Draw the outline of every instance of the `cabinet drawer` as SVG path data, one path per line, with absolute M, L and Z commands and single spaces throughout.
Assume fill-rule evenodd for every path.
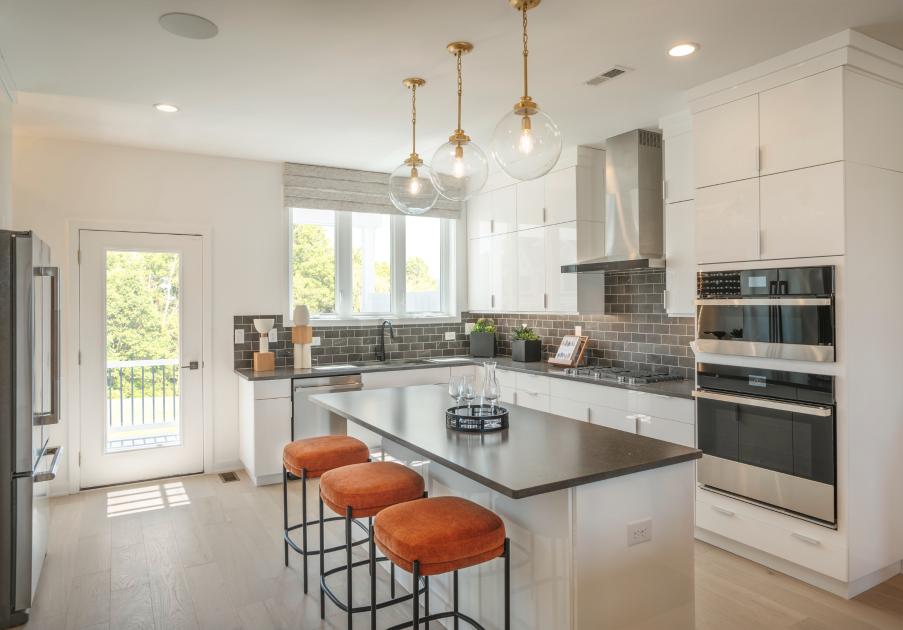
M 696 511 L 696 526 L 707 530 L 841 581 L 846 581 L 848 573 L 847 547 L 832 544 L 829 530 L 824 530 L 824 534 L 813 533 L 801 528 L 786 529 L 775 524 L 754 519 L 747 514 L 736 510 L 734 506 L 716 498 L 709 502 L 697 500 Z
M 584 402 L 589 404 L 625 410 L 629 409 L 628 402 L 629 390 L 601 385 L 576 382 L 553 378 L 550 384 L 550 394 L 555 397 Z
M 636 417 L 624 410 L 594 405 L 589 407 L 589 419 L 592 424 L 624 431 L 631 433 L 636 433 L 637 424 Z
M 554 414 L 582 421 L 589 421 L 590 417 L 590 406 L 580 401 L 552 396 L 549 400 L 549 411 Z
M 516 389 L 516 373 L 512 371 L 497 369 L 496 375 L 500 385 L 503 389 L 512 390 Z
M 515 394 L 515 404 L 519 406 L 542 411 L 550 411 L 550 397 L 546 394 L 539 393 L 521 390 L 517 390 Z
M 541 394 L 548 396 L 550 392 L 549 378 L 548 377 L 522 373 L 516 373 L 516 388 L 520 391 Z
M 254 397 L 257 400 L 261 400 L 277 398 L 291 398 L 291 379 L 279 379 L 277 380 L 256 381 L 253 383 Z
M 641 414 L 637 416 L 638 433 L 644 436 L 677 444 L 691 448 L 695 447 L 695 429 L 692 425 L 670 419 Z
M 669 419 L 690 424 L 695 424 L 695 406 L 692 400 L 634 391 L 629 391 L 629 404 L 628 409 L 632 412 Z

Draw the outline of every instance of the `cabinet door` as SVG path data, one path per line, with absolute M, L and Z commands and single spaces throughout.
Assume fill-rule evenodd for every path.
M 543 177 L 533 180 L 517 183 L 516 188 L 517 224 L 518 231 L 543 226 L 545 219 L 545 182 Z
M 492 192 L 491 228 L 492 234 L 498 234 L 512 232 L 517 229 L 517 196 L 516 185 L 512 185 L 498 189 Z
M 467 201 L 467 231 L 469 239 L 490 235 L 492 224 L 492 193 L 488 192 L 473 197 Z
M 469 309 L 476 311 L 484 311 L 492 308 L 492 274 L 491 267 L 492 263 L 491 248 L 492 236 L 468 240 L 468 297 Z
M 761 258 L 766 259 L 778 259 L 796 257 L 844 255 L 844 165 L 841 161 L 830 164 L 776 174 L 761 178 Z
M 843 67 L 838 67 L 761 93 L 759 97 L 760 119 L 760 170 L 763 175 L 781 172 L 843 160 Z
M 544 177 L 545 189 L 546 224 L 553 224 L 576 221 L 578 210 L 577 172 L 579 167 L 575 166 L 558 171 L 551 172 Z
M 544 311 L 546 307 L 546 266 L 545 241 L 546 229 L 541 227 L 516 232 L 517 259 L 518 263 L 516 267 L 517 277 L 517 311 L 530 312 Z
M 693 136 L 694 168 L 697 188 L 756 177 L 758 173 L 759 126 L 758 103 L 758 94 L 696 113 L 693 118 Z
M 672 420 L 650 416 L 642 415 L 638 417 L 637 425 L 639 434 L 644 436 L 662 440 L 693 448 L 695 445 L 695 431 L 693 425 L 683 423 Z
M 693 316 L 696 312 L 693 304 L 696 292 L 695 212 L 693 199 L 684 202 L 665 204 L 665 231 L 666 283 L 665 306 L 667 313 L 671 316 Z
M 489 255 L 491 259 L 490 269 L 491 285 L 491 309 L 498 311 L 512 311 L 517 309 L 518 292 L 517 287 L 518 274 L 517 243 L 517 233 L 500 234 L 489 237 L 490 245 Z
M 636 433 L 637 421 L 635 416 L 624 410 L 594 405 L 589 408 L 589 419 L 592 424 L 603 426 L 632 433 Z
M 565 417 L 587 422 L 590 420 L 590 407 L 585 403 L 564 398 L 554 397 L 549 397 L 549 407 L 550 413 Z
M 695 204 L 695 235 L 696 257 L 698 263 L 709 263 L 754 260 L 759 259 L 759 178 L 745 180 L 698 189 Z
M 695 184 L 693 162 L 693 137 L 691 131 L 682 134 L 668 137 L 665 141 L 663 148 L 664 153 L 665 203 L 673 203 L 693 199 L 695 194 Z
M 516 390 L 516 404 L 519 406 L 542 411 L 548 412 L 550 408 L 550 403 L 549 396 L 545 394 L 531 392 L 527 392 L 520 390 Z
M 574 259 L 577 248 L 577 221 L 543 227 L 545 238 L 545 282 L 547 298 L 546 310 L 554 312 L 576 312 L 578 304 L 578 274 L 561 274 L 561 266 L 578 262 Z

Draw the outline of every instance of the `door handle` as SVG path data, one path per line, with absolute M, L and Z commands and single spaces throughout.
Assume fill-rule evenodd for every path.
M 180 366 L 181 369 L 197 370 L 200 366 L 198 361 L 192 361 L 187 365 Z

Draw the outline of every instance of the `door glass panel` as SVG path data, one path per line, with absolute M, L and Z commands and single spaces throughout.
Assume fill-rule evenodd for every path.
M 699 447 L 705 454 L 732 460 L 737 460 L 739 456 L 738 450 L 739 446 L 737 405 L 723 402 L 700 399 L 697 404 L 698 422 L 698 437 Z
M 794 456 L 794 475 L 829 484 L 835 484 L 835 459 L 834 426 L 833 417 L 827 418 L 799 414 L 795 414 L 793 426 Z
M 831 306 L 747 306 L 719 305 L 698 307 L 697 336 L 701 339 L 716 339 L 730 341 L 766 342 L 811 345 L 832 345 L 834 324 Z
M 793 475 L 793 415 L 789 412 L 745 406 L 740 408 L 739 448 L 740 462 Z
M 168 252 L 106 251 L 105 287 L 106 347 L 106 415 L 105 448 L 106 452 L 181 444 L 180 373 L 180 254 Z

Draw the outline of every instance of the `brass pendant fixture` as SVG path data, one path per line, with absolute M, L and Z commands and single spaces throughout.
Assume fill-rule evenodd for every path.
M 389 197 L 395 207 L 403 213 L 413 215 L 420 215 L 430 210 L 436 203 L 440 193 L 433 183 L 433 173 L 429 166 L 425 164 L 416 151 L 416 90 L 427 83 L 424 79 L 417 77 L 403 79 L 403 85 L 411 90 L 412 108 L 412 148 L 411 153 L 407 159 L 391 173 L 389 180 Z
M 448 51 L 456 57 L 457 67 L 457 126 L 447 142 L 438 148 L 432 159 L 433 183 L 443 196 L 454 201 L 465 201 L 483 188 L 488 177 L 488 162 L 484 152 L 467 136 L 462 128 L 462 94 L 463 90 L 462 71 L 462 56 L 473 51 L 473 45 L 468 42 L 457 41 L 447 45 Z
M 523 95 L 497 125 L 491 143 L 491 153 L 503 171 L 517 180 L 531 180 L 542 176 L 549 172 L 557 162 L 562 148 L 561 132 L 556 124 L 529 95 L 528 86 L 528 25 L 527 12 L 539 5 L 541 0 L 509 0 L 510 5 L 522 14 L 523 49 Z

